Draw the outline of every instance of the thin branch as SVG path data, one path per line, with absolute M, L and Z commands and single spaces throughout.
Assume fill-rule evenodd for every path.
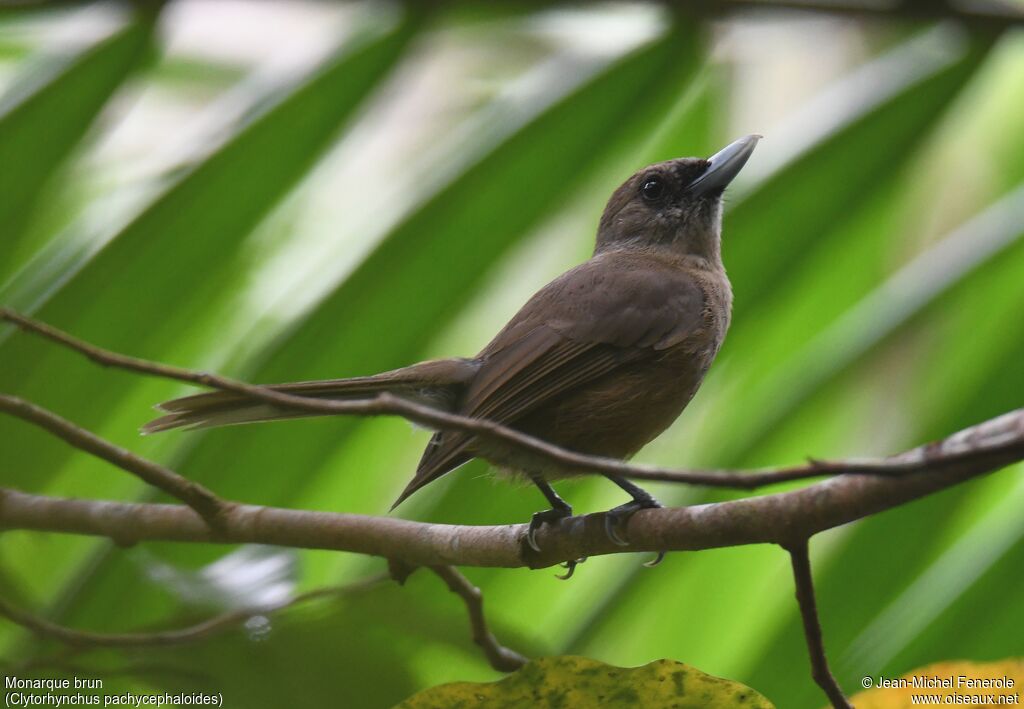
M 481 649 L 492 667 L 496 670 L 504 672 L 513 672 L 528 662 L 527 658 L 512 650 L 501 645 L 489 628 L 483 610 L 483 597 L 481 591 L 453 566 L 429 566 L 431 571 L 441 578 L 452 592 L 458 595 L 465 603 L 472 629 L 472 639 Z
M 836 709 L 853 709 L 831 672 L 827 661 L 816 603 L 808 549 L 807 539 L 786 548 L 790 555 L 793 571 L 796 597 L 800 610 L 809 653 L 813 679 L 820 686 Z
M 211 525 L 216 528 L 227 504 L 207 488 L 182 476 L 163 466 L 141 457 L 98 436 L 37 405 L 14 396 L 0 394 L 0 410 L 35 425 L 60 438 L 75 447 L 135 475 L 142 480 L 189 505 Z
M 959 432 L 941 442 L 909 451 L 895 461 L 928 460 L 925 470 L 897 477 L 851 476 L 835 478 L 794 491 L 690 507 L 640 510 L 630 518 L 626 532 L 631 542 L 627 548 L 616 545 L 605 533 L 604 513 L 568 518 L 555 525 L 545 525 L 536 535 L 543 552 L 534 552 L 524 541 L 526 525 L 466 526 L 419 523 L 399 519 L 232 504 L 223 509 L 218 530 L 212 530 L 191 508 L 169 505 L 82 500 L 33 495 L 10 490 L 0 492 L 0 528 L 106 536 L 124 542 L 153 540 L 195 542 L 259 543 L 290 547 L 341 550 L 396 559 L 418 567 L 440 565 L 543 568 L 570 559 L 633 551 L 681 551 L 761 543 L 790 545 L 823 531 L 900 505 L 1024 459 L 1024 410 L 1019 410 Z
M 4 599 L 0 598 L 0 615 L 25 628 L 36 635 L 77 647 L 145 647 L 178 645 L 200 641 L 242 624 L 253 616 L 268 615 L 313 600 L 349 594 L 365 590 L 379 584 L 389 578 L 385 572 L 354 583 L 313 590 L 284 601 L 226 612 L 185 628 L 163 631 L 123 633 L 101 633 L 71 629 L 17 608 Z
M 933 468 L 933 462 L 928 456 L 876 460 L 812 461 L 805 465 L 783 467 L 751 472 L 719 469 L 685 470 L 625 463 L 619 460 L 577 453 L 490 421 L 452 414 L 387 393 L 365 400 L 326 400 L 283 393 L 269 387 L 252 385 L 230 378 L 130 357 L 94 346 L 47 324 L 26 317 L 5 308 L 0 308 L 0 319 L 80 353 L 98 364 L 241 394 L 276 406 L 319 414 L 370 416 L 397 415 L 424 426 L 465 432 L 503 442 L 519 453 L 526 452 L 567 473 L 578 474 L 607 474 L 640 480 L 670 482 L 749 490 L 772 484 L 831 475 L 903 475 Z M 959 453 L 954 450 L 945 450 L 945 462 L 953 462 Z M 499 465 L 508 461 L 495 454 L 487 459 Z M 972 455 L 974 450 L 966 450 L 965 455 Z

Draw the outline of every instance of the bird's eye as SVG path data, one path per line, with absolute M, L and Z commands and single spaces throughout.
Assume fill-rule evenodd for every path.
M 640 190 L 642 197 L 649 202 L 653 202 L 663 198 L 665 191 L 665 184 L 660 178 L 653 177 L 644 181 Z

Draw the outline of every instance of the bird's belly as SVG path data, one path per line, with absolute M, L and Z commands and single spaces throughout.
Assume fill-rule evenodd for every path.
M 669 350 L 656 360 L 642 362 L 619 369 L 605 377 L 567 393 L 513 424 L 514 428 L 573 451 L 616 458 L 628 458 L 659 435 L 674 422 L 695 394 L 713 357 L 711 352 L 675 352 Z M 547 478 L 560 477 L 550 471 L 536 471 Z

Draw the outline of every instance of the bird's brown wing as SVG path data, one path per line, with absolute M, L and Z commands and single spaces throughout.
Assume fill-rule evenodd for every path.
M 606 375 L 625 364 L 655 356 L 658 351 L 677 344 L 703 326 L 705 305 L 702 291 L 686 272 L 646 256 L 612 254 L 596 257 L 567 273 L 537 293 L 478 356 L 480 367 L 456 410 L 463 415 L 509 424 L 564 393 Z M 419 464 L 416 475 L 395 504 L 399 503 L 414 491 L 470 459 L 471 435 L 448 431 L 434 435 Z

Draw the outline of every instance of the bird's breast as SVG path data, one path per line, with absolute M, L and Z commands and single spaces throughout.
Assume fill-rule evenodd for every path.
M 730 320 L 731 292 L 724 274 L 696 274 L 691 282 L 699 287 L 703 302 L 698 322 L 691 322 L 686 334 L 661 350 L 654 345 L 631 350 L 622 348 L 623 363 L 605 375 L 581 384 L 546 402 L 513 424 L 515 428 L 570 450 L 615 458 L 628 458 L 659 435 L 675 421 L 697 392 L 723 341 Z M 559 478 L 558 471 L 536 471 L 549 478 Z M 614 344 L 605 344 L 601 347 L 615 348 Z

